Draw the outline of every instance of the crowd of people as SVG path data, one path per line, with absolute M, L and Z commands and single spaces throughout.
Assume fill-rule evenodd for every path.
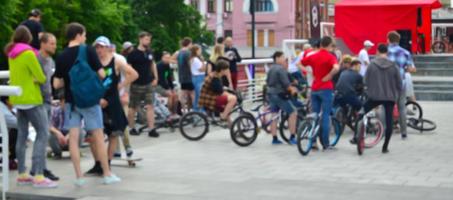
M 10 73 L 10 85 L 22 87 L 22 95 L 3 98 L 0 107 L 7 120 L 10 137 L 10 168 L 18 168 L 17 184 L 22 185 L 32 185 L 39 188 L 56 188 L 59 178 L 51 172 L 46 164 L 46 150 L 49 145 L 55 158 L 62 158 L 62 151 L 69 151 L 76 175 L 75 185 L 82 186 L 86 183 L 84 175 L 101 176 L 103 184 L 114 184 L 122 180 L 111 171 L 110 162 L 116 157 L 121 157 L 120 138 L 128 157 L 134 155 L 129 135 L 141 135 L 136 126 L 137 111 L 145 109 L 149 137 L 160 137 L 155 128 L 155 111 L 160 107 L 155 94 L 167 98 L 168 120 L 176 118 L 185 110 L 220 112 L 220 119 L 227 123 L 231 122 L 229 114 L 237 102 L 237 96 L 225 88 L 236 89 L 238 84 L 238 63 L 242 59 L 231 38 L 218 38 L 209 59 L 204 60 L 201 46 L 192 43 L 192 39 L 187 37 L 180 41 L 181 49 L 174 53 L 163 52 L 158 64 L 151 48 L 152 34 L 144 31 L 138 34 L 138 42 L 136 46 L 130 42 L 123 42 L 121 53 L 116 53 L 116 47 L 106 36 L 100 36 L 90 45 L 86 45 L 86 28 L 80 23 L 71 23 L 67 25 L 65 34 L 67 45 L 56 57 L 55 61 L 51 58 L 56 54 L 57 38 L 51 33 L 45 32 L 40 22 L 41 12 L 35 9 L 30 12 L 29 18 L 16 28 L 9 44 L 5 47 Z M 293 84 L 307 84 L 307 68 L 312 68 L 311 98 L 312 112 L 321 113 L 321 144 L 324 150 L 333 150 L 329 145 L 330 118 L 333 105 L 350 105 L 357 110 L 364 108 L 365 113 L 379 105 L 384 105 L 386 113 L 386 123 L 391 123 L 393 107 L 397 103 L 401 116 L 400 122 L 402 137 L 406 138 L 405 101 L 406 72 L 414 71 L 411 55 L 398 45 L 400 37 L 395 31 L 388 34 L 389 45 L 379 44 L 377 57 L 370 62 L 367 52 L 374 44 L 367 40 L 358 60 L 347 55 L 340 58 L 334 49 L 335 41 L 330 37 L 323 37 L 318 44 L 303 46 L 303 52 L 294 60 L 288 61 L 283 53 L 278 51 L 273 56 L 274 62 L 267 75 L 267 97 L 271 107 L 279 108 L 289 115 L 290 142 L 295 144 L 297 105 L 289 98 L 300 89 Z M 88 141 L 94 160 L 94 166 L 84 174 L 80 165 L 80 145 Z M 26 172 L 26 152 L 30 123 L 37 135 L 34 140 L 31 171 Z M 385 142 L 381 152 L 387 153 L 393 126 L 387 125 Z M 366 86 L 368 102 L 360 102 L 358 87 Z M 277 122 L 271 126 L 272 144 L 282 144 L 276 135 Z M 176 89 L 173 64 L 177 65 L 179 93 Z M 106 146 L 104 135 L 108 135 L 108 145 Z

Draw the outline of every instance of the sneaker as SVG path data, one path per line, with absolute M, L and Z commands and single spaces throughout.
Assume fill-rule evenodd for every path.
M 26 185 L 30 185 L 33 184 L 33 178 L 28 176 L 29 177 L 22 178 L 18 177 L 20 178 L 17 178 L 17 185 L 22 186 Z
M 47 178 L 44 179 L 40 181 L 34 180 L 33 181 L 33 187 L 38 188 L 56 188 L 58 186 L 57 182 L 55 182 Z
M 113 174 L 109 175 L 111 176 L 105 176 L 103 180 L 103 184 L 109 185 L 112 184 L 121 182 L 121 179 L 115 175 Z
M 134 128 L 133 128 L 129 130 L 130 135 L 132 135 L 137 136 L 141 134 Z
M 389 153 L 389 150 L 387 149 L 382 149 L 382 153 L 385 154 Z
M 293 138 L 290 138 L 289 143 L 292 145 L 296 145 L 297 143 L 297 141 L 295 137 L 291 137 Z
M 44 177 L 50 179 L 52 181 L 59 181 L 59 177 L 55 176 L 50 170 L 45 169 L 43 172 Z M 31 177 L 32 176 L 35 176 L 35 173 L 34 172 L 30 172 Z
M 77 187 L 81 187 L 86 184 L 86 180 L 82 179 L 83 178 L 79 178 L 74 181 L 74 185 L 79 186 Z
M 134 153 L 132 149 L 130 148 L 126 148 L 126 153 L 127 157 L 132 157 L 133 153 Z
M 101 167 L 97 165 L 95 165 L 95 166 L 86 172 L 85 175 L 90 176 L 101 176 L 103 175 L 103 171 Z
M 351 139 L 350 142 L 351 144 L 356 145 L 357 143 L 357 141 L 355 137 Z
M 403 140 L 407 139 L 407 133 L 402 133 L 401 136 Z
M 159 137 L 159 133 L 156 133 L 158 132 L 154 129 L 152 130 L 148 133 L 149 138 L 150 137 L 158 138 Z
M 283 142 L 277 139 L 273 139 L 275 140 L 272 140 L 272 145 L 278 145 L 283 144 Z
M 119 152 L 115 152 L 113 155 L 114 158 L 121 158 L 121 153 Z

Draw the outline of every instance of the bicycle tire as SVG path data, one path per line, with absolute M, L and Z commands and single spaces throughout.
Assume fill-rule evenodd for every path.
M 346 122 L 344 110 L 342 107 L 339 107 L 335 110 L 334 117 L 338 122 L 340 126 L 340 130 L 342 134 L 343 133 L 345 129 L 346 125 L 346 123 L 344 122 Z
M 297 129 L 297 138 L 296 136 L 298 150 L 301 155 L 304 156 L 308 155 L 312 147 L 313 143 L 313 139 L 311 136 L 312 132 L 316 130 L 313 129 L 315 129 L 313 120 L 309 119 L 306 119 L 301 123 Z M 307 145 L 303 144 L 303 142 L 307 142 Z
M 191 141 L 197 141 L 202 139 L 209 131 L 209 124 L 207 118 L 203 113 L 197 112 L 190 112 L 183 115 L 183 116 L 180 120 L 179 124 L 179 128 L 182 135 L 187 139 Z M 194 128 L 199 126 L 204 126 L 204 128 L 200 131 L 194 131 Z M 195 133 L 197 135 L 193 136 L 188 132 Z M 190 128 L 186 131 L 185 128 Z
M 365 148 L 371 148 L 375 146 L 380 142 L 383 137 L 384 129 L 384 127 L 381 121 L 377 118 L 372 118 L 369 120 L 368 127 L 365 128 L 365 131 L 363 136 Z M 374 139 L 371 140 L 371 142 L 369 142 L 366 140 L 368 135 L 373 135 L 373 134 L 375 135 Z M 377 131 L 373 132 L 368 132 L 370 128 L 378 129 Z M 373 123 L 373 127 L 369 126 Z
M 290 135 L 288 118 L 289 118 L 286 114 L 282 114 L 282 115 L 280 118 L 279 128 L 279 132 L 281 137 L 286 143 L 291 144 L 290 141 Z M 298 113 L 296 123 L 296 131 L 297 133 L 297 128 L 300 123 L 304 120 L 304 116 L 300 116 Z
M 341 127 L 340 123 L 336 118 L 332 118 L 331 120 L 331 124 L 332 126 L 330 131 L 333 131 L 334 133 L 334 138 L 330 140 L 330 146 L 336 146 L 340 139 L 343 132 L 341 131 Z
M 234 120 L 230 129 L 230 135 L 233 142 L 239 146 L 244 147 L 251 145 L 256 139 L 258 135 L 257 123 L 254 117 L 247 114 L 243 114 L 238 117 Z M 251 131 L 251 135 L 247 134 L 243 134 L 247 131 Z
M 357 150 L 359 156 L 363 155 L 364 150 L 365 146 L 364 139 L 365 127 L 362 120 L 361 120 L 356 123 L 355 134 L 356 140 L 356 144 Z
M 412 117 L 410 118 L 422 119 L 423 117 L 423 111 L 421 105 L 414 101 L 407 101 L 406 105 L 406 110 L 407 116 L 410 116 Z M 414 114 L 409 113 L 414 111 L 418 111 L 418 115 L 414 113 Z M 411 115 L 412 114 L 412 116 Z
M 412 128 L 419 131 L 423 132 L 424 131 L 432 131 L 436 129 L 437 127 L 436 123 L 430 120 L 426 119 L 421 119 L 409 118 L 408 121 L 407 125 Z M 426 128 L 426 123 L 429 126 L 427 127 Z

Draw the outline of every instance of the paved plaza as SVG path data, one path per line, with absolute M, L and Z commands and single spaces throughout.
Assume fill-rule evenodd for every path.
M 80 189 L 73 185 L 74 175 L 72 164 L 69 159 L 48 161 L 48 167 L 62 178 L 58 189 L 35 189 L 31 187 L 15 187 L 16 172 L 11 173 L 11 194 L 17 198 L 28 195 L 40 195 L 89 200 L 100 199 L 179 199 L 183 200 L 200 199 L 292 199 L 362 199 L 383 199 L 387 200 L 420 199 L 453 199 L 453 120 L 453 102 L 422 102 L 425 117 L 437 122 L 438 127 L 435 132 L 421 134 L 411 128 L 408 140 L 403 141 L 399 134 L 395 134 L 390 144 L 390 153 L 386 155 L 380 154 L 381 146 L 366 150 L 363 156 L 357 156 L 356 147 L 349 144 L 351 134 L 349 130 L 341 139 L 336 152 L 312 152 L 304 158 L 299 154 L 296 147 L 287 145 L 270 146 L 271 136 L 262 133 L 252 146 L 244 148 L 236 146 L 231 140 L 227 131 L 213 128 L 206 138 L 198 142 L 190 142 L 183 138 L 178 131 L 174 133 L 163 132 L 159 139 L 148 138 L 146 134 L 139 136 L 131 136 L 136 155 L 145 159 L 135 168 L 128 168 L 126 163 L 114 162 L 113 171 L 124 180 L 119 184 L 106 186 L 100 184 L 101 178 L 87 178 L 88 184 Z M 85 155 L 82 159 L 82 170 L 88 170 L 93 163 L 87 148 L 83 150 Z M 39 198 L 35 196 L 31 199 Z

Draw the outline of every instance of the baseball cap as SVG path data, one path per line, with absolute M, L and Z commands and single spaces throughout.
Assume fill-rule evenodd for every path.
M 127 49 L 133 46 L 133 44 L 131 42 L 127 41 L 123 43 L 122 47 L 123 49 Z
M 110 41 L 107 37 L 103 36 L 99 36 L 95 41 L 93 45 L 93 46 L 98 45 L 104 46 L 105 47 L 109 47 L 111 46 L 111 42 Z
M 370 47 L 374 46 L 374 43 L 370 42 L 372 41 L 367 40 L 364 42 L 364 46 L 369 47 Z

